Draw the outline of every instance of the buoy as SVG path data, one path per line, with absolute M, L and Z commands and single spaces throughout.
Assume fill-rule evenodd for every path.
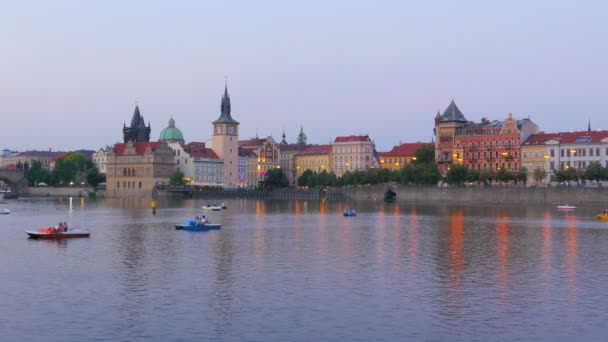
M 152 209 L 156 209 L 157 207 L 157 203 L 156 201 L 152 201 L 151 203 L 151 207 Z
M 81 200 L 81 207 L 84 207 L 84 197 L 82 197 Z

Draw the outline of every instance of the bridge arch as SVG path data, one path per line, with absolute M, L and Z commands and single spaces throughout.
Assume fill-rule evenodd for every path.
M 28 182 L 25 171 L 21 170 L 14 170 L 0 169 L 0 179 L 6 183 L 7 183 L 13 194 L 17 194 L 24 193 L 28 191 Z

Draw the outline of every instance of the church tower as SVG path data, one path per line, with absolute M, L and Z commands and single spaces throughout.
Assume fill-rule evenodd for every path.
M 128 128 L 125 123 L 123 126 L 123 130 L 124 144 L 130 141 L 135 142 L 149 142 L 151 129 L 149 122 L 147 127 L 143 117 L 141 114 L 138 106 L 136 106 L 134 112 L 130 126 Z
M 219 118 L 213 122 L 213 127 L 212 150 L 224 161 L 224 173 L 223 182 L 226 187 L 237 187 L 239 183 L 238 156 L 238 127 L 239 123 L 231 117 L 231 106 L 226 84 L 224 93 L 221 102 L 221 113 Z

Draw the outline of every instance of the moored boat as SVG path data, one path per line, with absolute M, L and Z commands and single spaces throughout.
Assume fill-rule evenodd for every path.
M 73 229 L 69 229 L 66 231 L 59 231 L 54 228 L 44 228 L 34 231 L 26 231 L 30 239 L 57 239 L 72 238 L 89 237 L 91 233 L 87 230 Z
M 205 205 L 207 206 L 202 206 L 202 209 L 205 210 L 220 211 L 222 210 L 222 206 L 213 205 Z
M 3 215 L 9 214 L 12 212 L 9 209 L 3 208 L 1 209 L 0 210 L 0 214 L 5 214 Z
M 570 205 L 559 205 L 558 204 L 557 209 L 562 210 L 572 210 L 576 209 L 576 206 Z

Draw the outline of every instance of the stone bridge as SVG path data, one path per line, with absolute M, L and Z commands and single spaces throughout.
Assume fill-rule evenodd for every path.
M 28 182 L 25 171 L 17 169 L 17 170 L 4 169 L 0 169 L 0 180 L 8 184 L 11 190 L 12 194 L 16 195 L 22 193 L 26 193 L 28 190 Z

